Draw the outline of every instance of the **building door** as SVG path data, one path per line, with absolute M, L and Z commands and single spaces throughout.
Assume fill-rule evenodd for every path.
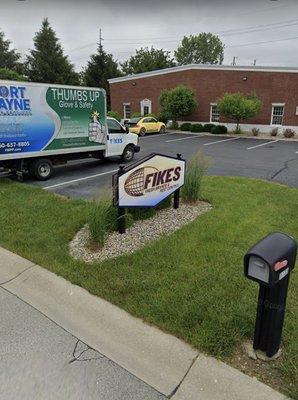
M 145 115 L 151 114 L 152 110 L 152 104 L 151 100 L 147 99 L 143 99 L 140 103 L 141 107 L 141 115 L 143 116 L 147 116 Z

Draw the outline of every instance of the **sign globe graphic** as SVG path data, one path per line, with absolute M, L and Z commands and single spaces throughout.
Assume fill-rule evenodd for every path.
M 0 96 L 4 98 L 8 97 L 9 93 L 9 91 L 7 87 L 5 86 L 0 86 Z
M 140 168 L 135 171 L 129 176 L 125 182 L 124 188 L 127 194 L 131 196 L 143 196 L 145 171 L 144 172 L 145 168 Z

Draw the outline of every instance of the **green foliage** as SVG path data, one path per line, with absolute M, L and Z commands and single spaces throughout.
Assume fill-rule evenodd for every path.
M 84 85 L 91 87 L 97 87 L 104 88 L 107 94 L 107 105 L 109 110 L 110 104 L 110 89 L 109 85 L 108 80 L 109 79 L 121 76 L 121 74 L 118 67 L 118 63 L 114 60 L 112 54 L 105 52 L 102 45 L 100 45 L 96 53 L 91 56 L 85 69 L 82 74 L 83 78 Z
M 130 57 L 128 60 L 121 64 L 122 70 L 124 74 L 136 74 L 156 70 L 163 69 L 175 66 L 174 60 L 170 57 L 170 52 L 162 49 L 158 49 L 145 47 L 137 50 L 135 55 Z
M 201 187 L 202 179 L 208 168 L 210 164 L 210 158 L 207 157 L 200 151 L 193 156 L 187 164 L 184 186 L 183 185 L 181 195 L 185 202 L 190 203 L 196 203 L 200 199 L 201 191 Z
M 180 118 L 188 116 L 194 113 L 197 107 L 197 103 L 195 93 L 191 88 L 182 85 L 176 87 L 172 89 L 162 91 L 159 99 L 161 110 L 161 114 L 169 119 L 173 119 L 175 121 Z
M 284 129 L 283 134 L 283 136 L 287 138 L 291 138 L 295 136 L 295 131 L 289 128 L 285 128 L 287 129 Z
M 195 133 L 203 132 L 204 130 L 204 128 L 202 124 L 197 123 L 192 125 L 190 130 L 192 131 L 190 132 L 197 132 Z
M 132 118 L 141 118 L 142 116 L 141 112 L 136 112 L 132 113 Z
M 178 125 L 177 121 L 173 121 L 169 127 L 169 129 L 174 130 L 178 130 L 179 128 L 179 123 Z
M 155 209 L 156 208 L 130 208 L 129 210 L 128 208 L 128 213 L 132 216 L 133 220 L 137 221 L 138 220 L 142 220 L 150 218 L 154 216 L 156 212 Z
M 224 360 L 235 352 L 244 340 L 253 338 L 258 285 L 245 279 L 242 272 L 243 255 L 250 246 L 272 231 L 283 231 L 298 238 L 298 190 L 270 182 L 242 177 L 217 177 L 204 176 L 201 196 L 212 204 L 212 209 L 172 234 L 166 235 L 131 254 L 101 262 L 87 263 L 75 260 L 69 254 L 69 243 L 80 228 L 86 223 L 92 203 L 81 200 L 66 199 L 35 186 L 22 184 L 9 180 L 1 179 L 0 214 L 0 245 L 84 288 L 92 294 L 103 298 L 139 318 L 185 340 L 200 352 L 206 352 Z M 267 376 L 270 380 L 274 377 L 279 386 L 279 390 L 287 393 L 290 398 L 297 398 L 298 378 L 297 370 L 298 336 L 297 298 L 298 290 L 298 259 L 292 276 L 287 302 L 287 313 L 283 334 L 283 352 L 282 359 L 266 365 Z M 12 209 L 17 212 L 17 218 L 12 218 Z
M 64 55 L 63 49 L 55 32 L 51 27 L 47 18 L 44 18 L 40 31 L 35 34 L 34 40 L 34 49 L 30 50 L 30 53 L 27 57 L 25 64 L 25 71 L 30 81 L 37 82 L 76 85 L 79 85 L 79 75 L 74 70 L 74 66 L 69 62 L 68 57 Z
M 114 118 L 118 121 L 120 122 L 121 118 L 122 118 L 120 114 L 116 111 L 108 111 L 107 114 L 108 117 Z
M 222 64 L 224 56 L 224 46 L 218 36 L 211 33 L 204 33 L 204 32 L 197 35 L 184 36 L 181 43 L 178 47 L 176 51 L 174 52 L 178 65 L 195 64 L 195 63 L 204 64 Z
M 208 124 L 205 124 L 203 128 L 204 128 L 204 132 L 210 132 L 211 134 L 211 129 L 215 127 L 217 125 L 210 123 L 206 123 Z
M 215 125 L 215 126 L 211 128 L 211 133 L 214 134 L 226 134 L 228 131 L 227 127 L 223 125 Z
M 5 36 L 3 32 L 0 31 L 0 69 L 4 69 L 11 70 L 15 71 L 19 73 L 22 73 L 22 65 L 20 61 L 20 55 L 16 50 L 12 49 L 10 49 L 11 43 L 11 41 L 7 40 L 5 40 Z M 8 79 L 10 78 L 6 78 L 4 79 Z
M 6 68 L 0 68 L 0 79 L 16 81 L 27 81 L 27 78 L 21 75 L 16 72 Z
M 105 199 L 98 202 L 94 202 L 92 205 L 88 223 L 92 239 L 95 242 L 101 246 L 103 246 L 107 235 L 110 231 L 116 230 L 117 218 L 117 210 L 112 204 L 111 199 Z
M 172 195 L 163 200 L 156 206 L 156 210 L 161 210 L 171 207 L 172 203 Z
M 236 93 L 225 93 L 223 97 L 217 101 L 217 104 L 220 114 L 233 119 L 238 123 L 236 129 L 238 129 L 240 121 L 241 121 L 256 117 L 260 111 L 262 106 L 262 103 L 254 92 L 248 95 L 238 92 Z
M 190 123 L 182 123 L 180 126 L 180 130 L 183 131 L 190 131 L 191 129 L 192 124 Z

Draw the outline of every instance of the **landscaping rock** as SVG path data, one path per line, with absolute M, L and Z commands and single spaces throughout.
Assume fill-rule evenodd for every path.
M 212 208 L 210 204 L 206 202 L 201 201 L 194 205 L 181 204 L 177 210 L 171 208 L 160 210 L 151 218 L 134 222 L 133 226 L 127 229 L 125 234 L 120 234 L 117 232 L 113 232 L 108 235 L 105 245 L 102 249 L 91 250 L 88 246 L 90 243 L 90 233 L 87 224 L 78 232 L 70 244 L 70 254 L 76 259 L 82 260 L 86 262 L 101 261 L 111 258 L 134 252 L 149 242 L 154 240 L 162 236 L 167 235 L 173 232 L 202 214 L 208 211 Z

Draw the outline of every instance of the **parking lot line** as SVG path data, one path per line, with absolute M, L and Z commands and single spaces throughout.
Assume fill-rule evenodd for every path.
M 229 142 L 227 141 L 237 140 L 241 138 L 239 137 L 234 137 L 232 138 L 226 139 L 213 142 L 203 144 L 205 145 L 203 146 L 213 145 L 218 143 Z
M 255 149 L 256 148 L 267 145 L 268 144 L 275 143 L 279 141 L 280 140 L 275 140 L 273 141 L 272 141 L 264 143 L 254 146 L 247 148 L 247 150 Z
M 165 137 L 169 135 L 173 135 L 178 133 L 174 132 L 172 132 L 168 133 L 167 131 L 167 133 L 163 135 L 164 134 L 154 134 L 149 136 L 145 136 L 141 137 L 142 141 L 144 139 L 156 138 L 156 137 L 160 138 Z
M 167 140 L 166 143 L 172 142 L 185 140 L 193 138 L 203 137 L 200 135 L 191 135 L 193 136 L 189 136 L 182 138 Z
M 89 176 L 72 180 L 49 186 L 43 187 L 45 190 L 67 185 L 72 184 L 77 182 L 86 180 L 91 179 L 109 174 L 114 173 L 118 171 L 118 169 L 114 169 L 114 170 L 107 171 L 102 173 L 96 174 Z

